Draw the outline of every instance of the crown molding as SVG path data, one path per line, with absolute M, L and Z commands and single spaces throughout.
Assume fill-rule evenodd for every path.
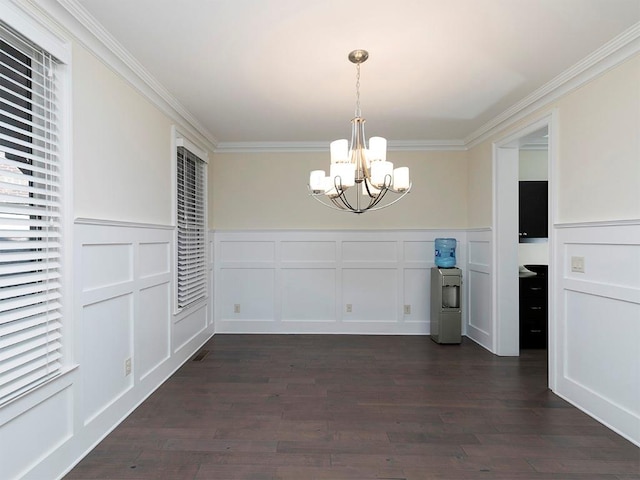
M 464 139 L 464 143 L 467 148 L 471 148 L 481 143 L 490 137 L 512 125 L 535 111 L 548 105 L 565 95 L 578 88 L 622 63 L 640 52 L 640 21 L 628 29 L 529 95 L 475 131 Z
M 459 140 L 390 141 L 388 145 L 389 150 L 402 151 L 424 151 L 467 150 L 481 143 L 538 110 L 551 104 L 558 99 L 619 65 L 640 52 L 640 21 L 538 89 L 497 116 L 463 139 Z M 237 152 L 308 152 L 327 151 L 327 142 L 319 143 L 281 142 L 277 143 L 243 142 L 220 142 L 214 152 L 226 153 Z
M 549 147 L 547 143 L 541 143 L 539 144 L 525 144 L 520 146 L 519 148 L 520 150 L 531 151 L 547 151 Z
M 117 41 L 77 0 L 12 0 L 20 7 L 39 12 L 41 16 L 46 16 L 48 21 L 52 20 L 65 31 L 67 37 L 76 41 L 91 52 L 113 71 L 122 77 L 193 138 L 193 141 L 201 144 L 211 151 L 215 150 L 217 141 L 213 135 Z
M 33 15 L 35 11 L 40 20 L 69 36 L 85 47 L 128 82 L 182 128 L 183 131 L 212 152 L 223 153 L 308 152 L 327 152 L 329 142 L 220 142 L 110 34 L 86 10 L 77 0 L 9 0 L 20 8 L 28 11 Z M 603 46 L 464 138 L 457 140 L 431 140 L 389 141 L 388 148 L 392 151 L 423 151 L 468 150 L 509 127 L 537 110 L 547 106 L 558 99 L 618 65 L 640 52 L 640 21 Z
M 286 142 L 219 142 L 216 147 L 213 153 L 285 153 L 290 152 L 294 153 L 315 152 L 328 151 L 328 142 Z
M 322 142 L 219 142 L 216 147 L 213 153 L 295 153 L 328 152 L 330 140 Z M 462 140 L 436 140 L 434 141 L 388 141 L 388 151 L 458 151 L 467 149 Z
M 388 149 L 394 151 L 459 151 L 468 150 L 463 140 L 408 140 L 406 141 L 389 141 L 388 145 Z

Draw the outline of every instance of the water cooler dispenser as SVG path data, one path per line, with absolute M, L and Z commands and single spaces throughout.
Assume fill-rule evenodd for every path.
M 445 268 L 433 267 L 431 270 L 431 318 L 430 316 L 431 339 L 440 344 L 457 344 L 461 343 L 461 323 L 462 319 L 460 301 L 461 295 L 462 271 L 458 268 Z

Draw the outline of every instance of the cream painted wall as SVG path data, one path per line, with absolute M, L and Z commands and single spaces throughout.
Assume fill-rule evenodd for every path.
M 79 45 L 73 45 L 73 111 L 74 217 L 149 223 L 163 225 L 172 225 L 172 211 L 171 124 L 170 120 L 119 76 L 110 70 L 95 57 Z
M 493 180 L 492 176 L 493 172 L 492 165 L 492 146 L 490 142 L 485 142 L 467 151 L 468 164 L 467 165 L 469 190 L 468 195 L 468 224 L 469 228 L 485 228 L 491 226 L 492 222 L 492 190 Z
M 539 181 L 548 180 L 548 150 L 521 150 L 519 152 L 519 180 L 534 181 Z
M 558 179 L 558 222 L 569 222 L 630 219 L 640 219 L 640 54 L 558 102 L 560 117 Z
M 308 195 L 307 187 L 309 172 L 316 169 L 329 169 L 329 148 L 325 153 L 215 153 L 209 167 L 209 190 L 213 203 L 209 207 L 209 226 L 218 230 L 275 229 L 396 229 L 465 228 L 467 215 L 467 181 L 466 152 L 389 152 L 388 156 L 395 166 L 409 166 L 413 184 L 412 191 L 396 205 L 374 213 L 357 215 L 334 211 L 322 206 Z
M 562 223 L 636 219 L 640 217 L 640 54 L 563 97 L 557 102 L 527 117 L 510 128 L 476 146 L 469 151 L 469 227 L 484 227 L 492 225 L 492 142 L 505 137 L 556 107 L 558 112 L 559 132 L 558 156 L 553 180 L 557 194 L 557 212 L 555 222 Z

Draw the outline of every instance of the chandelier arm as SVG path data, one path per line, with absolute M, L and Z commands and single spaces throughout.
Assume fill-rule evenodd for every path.
M 410 192 L 412 184 L 410 184 L 408 189 L 402 193 L 399 197 L 387 204 L 381 206 L 377 206 L 380 201 L 372 201 L 367 207 L 360 210 L 353 209 L 349 209 L 337 202 L 335 198 L 330 198 L 334 205 L 329 204 L 320 199 L 326 196 L 323 193 L 319 194 L 313 193 L 309 187 L 310 192 L 309 195 L 322 205 L 330 209 L 342 212 L 359 214 L 364 212 L 381 210 L 394 204 L 403 198 Z
M 384 182 L 380 189 L 380 192 L 374 197 L 370 195 L 372 199 L 369 206 L 370 208 L 375 206 L 380 203 L 390 189 L 390 187 L 387 181 L 389 178 L 389 183 L 391 183 L 390 175 L 386 175 Z M 368 193 L 369 191 L 368 187 L 367 189 Z
M 344 205 L 344 204 L 339 202 L 338 199 L 340 197 L 329 197 L 331 201 L 338 209 L 343 210 L 347 210 Z
M 322 198 L 326 196 L 325 195 L 324 193 L 316 194 L 310 191 L 309 196 L 312 196 L 311 197 L 322 205 L 333 210 L 345 212 L 352 212 L 349 210 L 347 210 L 339 204 L 333 201 L 335 199 L 331 199 L 332 201 L 336 206 L 331 205 L 322 200 Z
M 382 200 L 385 196 L 388 191 L 388 188 L 382 188 L 380 192 L 376 198 L 375 198 L 371 200 L 369 208 L 372 208 L 378 205 Z
M 375 195 L 371 193 L 370 186 L 370 182 L 366 180 L 362 183 L 364 183 L 367 194 L 371 199 L 375 199 L 378 195 Z
M 345 189 L 340 192 L 337 197 L 331 199 L 335 202 L 338 200 L 335 200 L 339 198 L 342 203 L 346 208 L 347 209 L 355 212 L 359 211 L 359 206 L 357 203 L 357 208 L 353 208 L 346 197 L 345 193 Z M 357 196 L 355 201 L 359 202 L 359 196 Z
M 390 187 L 389 188 L 390 191 L 396 194 L 403 194 L 407 192 L 411 189 L 412 183 L 410 183 L 407 189 L 401 190 L 397 190 Z
M 337 193 L 337 197 L 331 197 L 332 202 L 340 207 L 337 199 L 341 199 L 340 200 L 346 209 L 353 211 L 359 210 L 359 196 L 356 197 L 357 205 L 357 209 L 354 209 L 350 204 L 346 196 L 346 190 L 342 184 L 342 179 L 339 175 L 334 178 L 334 187 Z
M 367 210 L 370 211 L 375 211 L 383 209 L 388 207 L 394 204 L 399 201 L 403 198 L 408 194 L 410 189 L 407 189 L 402 195 L 390 202 L 381 206 L 369 209 Z

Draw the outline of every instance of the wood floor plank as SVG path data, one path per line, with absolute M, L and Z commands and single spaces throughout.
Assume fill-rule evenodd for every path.
M 640 480 L 640 449 L 547 390 L 546 352 L 526 349 L 520 357 L 496 357 L 467 339 L 460 345 L 439 345 L 421 336 L 257 335 L 217 335 L 203 347 L 210 352 L 199 361 L 189 361 L 142 404 L 64 478 L 71 480 L 91 479 L 112 480 L 238 480 L 304 480 L 308 479 L 355 480 L 383 479 L 392 480 Z

